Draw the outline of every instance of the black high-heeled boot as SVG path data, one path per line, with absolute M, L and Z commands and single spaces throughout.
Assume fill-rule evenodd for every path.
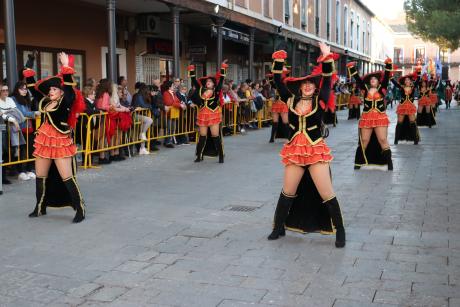
M 401 124 L 399 123 L 397 123 L 395 131 L 395 137 L 394 144 L 397 145 L 399 140 L 401 129 Z
M 279 198 L 275 212 L 274 219 L 274 225 L 273 230 L 269 236 L 268 235 L 268 240 L 276 240 L 281 236 L 285 236 L 285 222 L 288 215 L 290 209 L 294 201 L 296 196 L 287 195 L 282 191 Z
M 388 170 L 391 171 L 393 170 L 392 156 L 391 149 L 389 148 L 382 150 L 382 154 L 385 158 L 388 166 Z
M 79 223 L 85 219 L 86 208 L 79 188 L 75 177 L 73 176 L 68 178 L 63 181 L 70 195 L 73 208 L 76 210 L 76 214 L 73 220 L 73 223 Z
M 348 120 L 352 119 L 353 118 L 354 118 L 353 114 L 354 112 L 354 108 L 349 108 L 348 116 Z
M 411 122 L 410 125 L 410 127 L 411 133 L 414 139 L 414 145 L 418 145 L 419 140 L 419 136 L 417 132 L 417 127 L 415 122 Z
M 360 118 L 360 108 L 358 104 L 358 108 L 354 109 L 356 110 L 356 119 L 359 120 Z
M 273 122 L 272 124 L 271 135 L 269 142 L 270 143 L 274 143 L 274 138 L 278 128 L 278 123 Z
M 36 204 L 35 208 L 33 212 L 29 214 L 29 217 L 34 218 L 32 217 L 37 217 L 42 215 L 46 215 L 46 206 L 44 202 L 45 193 L 46 189 L 46 177 L 38 177 L 37 175 L 36 180 Z
M 333 197 L 333 198 L 323 202 L 326 205 L 332 220 L 333 224 L 336 229 L 336 237 L 335 246 L 338 248 L 342 248 L 345 246 L 346 238 L 345 231 L 343 223 L 343 220 L 340 207 L 336 197 Z
M 218 152 L 219 158 L 219 163 L 224 163 L 224 152 L 221 137 L 219 136 L 215 137 L 212 137 L 213 141 L 214 144 Z
M 203 152 L 205 147 L 207 136 L 199 136 L 198 143 L 196 149 L 196 158 L 194 162 L 201 162 L 203 159 Z

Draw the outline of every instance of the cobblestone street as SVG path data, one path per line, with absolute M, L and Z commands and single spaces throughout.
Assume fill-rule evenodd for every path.
M 407 144 L 393 145 L 394 172 L 352 169 L 357 142 L 357 121 L 346 121 L 347 111 L 339 111 L 339 126 L 330 129 L 328 144 L 333 151 L 332 173 L 335 190 L 343 211 L 347 233 L 347 246 L 343 249 L 334 248 L 335 237 L 316 234 L 302 235 L 288 232 L 286 237 L 276 241 L 268 241 L 275 204 L 282 186 L 283 167 L 278 154 L 283 142 L 268 144 L 269 129 L 250 131 L 245 135 L 225 138 L 226 162 L 222 165 L 209 158 L 202 163 L 193 163 L 194 146 L 184 146 L 174 149 L 162 148 L 158 154 L 130 159 L 98 169 L 79 171 L 78 177 L 87 205 L 87 218 L 82 224 L 71 224 L 74 213 L 70 209 L 48 210 L 48 215 L 33 220 L 26 217 L 35 205 L 34 182 L 18 183 L 5 187 L 0 202 L 0 306 L 297 306 L 329 307 L 460 306 L 460 135 L 459 130 L 460 108 L 454 104 L 452 110 L 441 109 L 437 117 L 438 125 L 434 128 L 420 128 L 421 141 L 418 146 Z M 395 107 L 387 111 L 391 119 L 389 138 L 391 144 L 394 138 L 395 111 Z

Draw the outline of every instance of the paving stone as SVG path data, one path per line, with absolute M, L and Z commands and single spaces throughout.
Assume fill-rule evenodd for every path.
M 104 287 L 97 290 L 89 296 L 88 295 L 87 299 L 96 301 L 109 302 L 113 301 L 128 291 L 128 289 L 127 288 L 119 287 L 108 286 L 104 286 Z
M 423 295 L 409 296 L 405 294 L 398 292 L 390 291 L 378 290 L 375 295 L 374 302 L 378 303 L 391 304 L 395 304 L 399 306 L 415 306 L 438 307 L 448 307 L 448 299 L 440 297 L 435 297 Z

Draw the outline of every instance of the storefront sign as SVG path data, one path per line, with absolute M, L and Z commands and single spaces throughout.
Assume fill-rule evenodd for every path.
M 188 53 L 191 55 L 196 55 L 207 54 L 207 50 L 206 45 L 193 45 L 188 47 Z
M 308 47 L 307 44 L 299 42 L 297 44 L 297 49 L 301 51 L 306 51 L 304 52 L 308 51 Z
M 222 27 L 222 33 L 223 39 L 230 40 L 240 43 L 247 44 L 249 44 L 250 40 L 250 36 L 248 34 L 234 30 L 228 28 Z M 217 27 L 213 26 L 211 32 L 212 36 L 217 36 Z
M 155 38 L 147 38 L 147 52 L 151 54 L 172 55 L 173 55 L 173 42 L 174 41 L 170 40 Z M 181 48 L 181 42 L 180 44 L 180 50 Z

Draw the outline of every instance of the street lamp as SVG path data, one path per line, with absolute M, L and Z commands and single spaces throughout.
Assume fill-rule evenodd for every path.
M 221 5 L 216 5 L 214 8 L 214 12 L 217 16 L 219 14 L 220 6 Z

